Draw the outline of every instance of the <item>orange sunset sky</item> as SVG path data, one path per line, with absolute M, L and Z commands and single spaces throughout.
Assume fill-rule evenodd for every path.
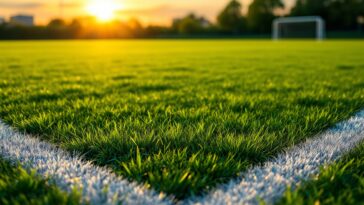
M 134 17 L 140 20 L 145 24 L 155 23 L 156 24 L 169 24 L 174 17 L 179 17 L 191 12 L 204 16 L 213 21 L 215 20 L 216 16 L 227 3 L 230 0 L 0 0 L 0 17 L 7 18 L 12 15 L 17 14 L 27 14 L 34 15 L 37 23 L 42 24 L 48 23 L 49 19 L 61 17 L 65 19 L 70 19 L 75 17 L 88 16 L 95 16 L 102 20 L 107 20 L 112 18 L 119 19 L 128 19 Z M 252 0 L 240 0 L 243 4 L 243 12 L 246 12 L 248 5 Z M 294 0 L 284 0 L 288 9 Z

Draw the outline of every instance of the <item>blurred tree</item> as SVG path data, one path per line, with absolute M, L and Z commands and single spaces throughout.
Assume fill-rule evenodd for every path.
M 144 32 L 144 29 L 142 25 L 139 20 L 135 18 L 131 18 L 127 23 L 128 23 L 128 25 L 132 31 L 134 37 L 139 37 L 143 36 Z
M 296 4 L 291 10 L 291 15 L 296 16 L 297 16 L 318 15 L 323 17 L 326 16 L 327 16 L 327 9 L 325 8 L 328 2 L 328 0 L 319 0 L 321 1 L 313 0 L 297 0 L 296 3 Z
M 65 27 L 66 25 L 65 21 L 61 19 L 55 19 L 51 20 L 48 24 L 48 27 L 58 28 L 61 27 Z
M 173 34 L 176 32 L 168 27 L 152 25 L 148 25 L 144 30 L 144 36 L 142 37 L 160 37 L 167 36 Z
M 50 37 L 58 39 L 71 38 L 73 37 L 73 35 L 69 30 L 69 28 L 65 21 L 61 19 L 52 19 L 48 24 L 46 28 L 47 33 Z
M 76 29 L 77 30 L 82 29 L 82 25 L 81 21 L 77 19 L 73 19 L 70 24 L 69 26 L 72 28 Z
M 302 16 L 317 15 L 323 17 L 326 21 L 328 29 L 333 30 L 352 30 L 357 28 L 358 24 L 357 20 L 359 16 L 364 15 L 364 0 L 310 0 L 297 0 L 296 5 L 292 9 L 290 15 L 295 16 Z
M 255 32 L 263 33 L 267 33 L 271 31 L 271 25 L 274 18 L 276 18 L 275 14 L 273 13 L 277 10 L 275 9 L 284 8 L 284 4 L 283 4 L 282 0 L 254 0 L 249 7 L 247 16 L 248 26 L 249 29 Z
M 73 37 L 71 38 L 76 38 L 74 39 L 80 38 L 81 33 L 83 28 L 82 29 L 82 25 L 81 22 L 77 19 L 73 19 L 69 25 L 68 28 L 70 35 L 71 36 Z
M 245 20 L 243 15 L 242 14 L 242 7 L 241 3 L 236 0 L 232 0 L 222 11 L 218 16 L 217 19 L 218 25 L 223 31 L 232 33 L 237 34 L 241 33 L 244 30 L 245 26 Z
M 178 33 L 185 34 L 200 34 L 207 30 L 210 25 L 210 23 L 203 17 L 199 17 L 194 14 L 190 14 L 185 17 L 180 19 L 176 19 L 174 20 L 172 28 L 178 32 Z
M 199 22 L 194 16 L 195 15 L 191 15 L 189 16 L 184 18 L 180 23 L 178 29 L 180 33 L 185 34 L 192 34 L 197 33 L 202 30 L 202 28 Z

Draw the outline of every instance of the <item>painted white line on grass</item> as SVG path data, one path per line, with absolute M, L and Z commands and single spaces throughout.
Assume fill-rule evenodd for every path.
M 294 147 L 279 155 L 273 160 L 265 163 L 261 166 L 253 167 L 237 179 L 231 181 L 208 194 L 202 197 L 191 198 L 180 202 L 180 204 L 258 204 L 261 199 L 271 204 L 281 197 L 288 186 L 295 187 L 302 181 L 319 172 L 320 166 L 336 161 L 344 154 L 353 148 L 364 139 L 364 109 L 347 121 L 339 123 L 334 127 L 298 146 Z M 27 135 L 20 134 L 0 121 L 0 156 L 14 162 L 19 162 L 27 168 L 32 168 L 37 170 L 39 174 L 54 179 L 55 184 L 64 190 L 69 191 L 76 187 L 82 187 L 83 198 L 94 204 L 115 204 L 119 202 L 126 204 L 173 204 L 172 200 L 164 197 L 155 192 L 117 176 L 107 169 L 98 167 L 77 157 L 74 157 L 50 144 Z
M 253 167 L 237 179 L 233 180 L 213 191 L 205 196 L 184 201 L 187 204 L 259 204 L 259 200 L 264 200 L 267 204 L 271 204 L 275 202 L 283 195 L 287 187 L 295 187 L 303 180 L 307 180 L 314 174 L 318 174 L 320 167 L 336 161 L 344 154 L 351 150 L 364 139 L 364 110 L 363 110 L 347 121 L 339 123 L 333 128 L 311 139 L 300 145 L 290 149 L 273 160 L 265 163 L 261 166 Z
M 66 191 L 70 191 L 74 188 L 82 188 L 82 195 L 84 200 L 87 200 L 93 204 L 121 204 L 148 204 L 172 204 L 171 200 L 156 192 L 147 189 L 139 185 L 130 182 L 117 176 L 107 169 L 95 166 L 90 163 L 85 161 L 78 157 L 73 157 L 69 154 L 59 149 L 54 146 L 30 136 L 21 134 L 15 131 L 0 121 L 0 156 L 12 162 L 20 162 L 26 168 L 35 169 L 39 175 L 51 178 L 57 186 Z

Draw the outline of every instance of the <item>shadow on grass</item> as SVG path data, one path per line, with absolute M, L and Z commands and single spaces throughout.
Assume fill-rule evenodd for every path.
M 161 85 L 158 84 L 154 85 L 138 85 L 131 87 L 129 87 L 128 91 L 132 93 L 136 93 L 153 92 L 162 92 L 170 90 L 175 90 L 176 88 L 170 85 Z
M 336 68 L 340 70 L 351 70 L 355 69 L 355 66 L 351 65 L 337 65 L 337 67 Z
M 80 89 L 65 89 L 58 93 L 40 93 L 32 95 L 28 98 L 28 101 L 37 103 L 55 101 L 67 99 L 68 100 L 72 100 L 90 98 L 99 98 L 104 96 L 96 92 L 86 92 Z
M 195 71 L 195 69 L 187 67 L 172 67 L 170 68 L 162 68 L 152 69 L 153 71 L 160 72 L 190 72 Z
M 114 76 L 112 79 L 116 81 L 127 80 L 135 79 L 136 77 L 137 76 L 129 75 L 120 75 L 118 76 Z

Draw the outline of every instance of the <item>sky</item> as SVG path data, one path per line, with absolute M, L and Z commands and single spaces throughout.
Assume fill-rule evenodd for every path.
M 8 19 L 11 15 L 20 14 L 25 14 L 34 15 L 35 19 L 38 24 L 44 24 L 53 18 L 58 18 L 71 19 L 75 17 L 87 16 L 93 14 L 90 10 L 90 5 L 95 5 L 96 9 L 106 1 L 112 1 L 112 6 L 115 14 L 114 17 L 120 19 L 124 19 L 136 18 L 140 20 L 145 24 L 170 24 L 173 18 L 183 16 L 191 12 L 207 17 L 209 20 L 214 21 L 217 15 L 221 10 L 230 0 L 0 0 L 0 17 Z M 246 12 L 247 7 L 252 0 L 240 0 L 243 4 L 243 12 Z M 285 0 L 287 5 L 291 5 L 293 0 Z

